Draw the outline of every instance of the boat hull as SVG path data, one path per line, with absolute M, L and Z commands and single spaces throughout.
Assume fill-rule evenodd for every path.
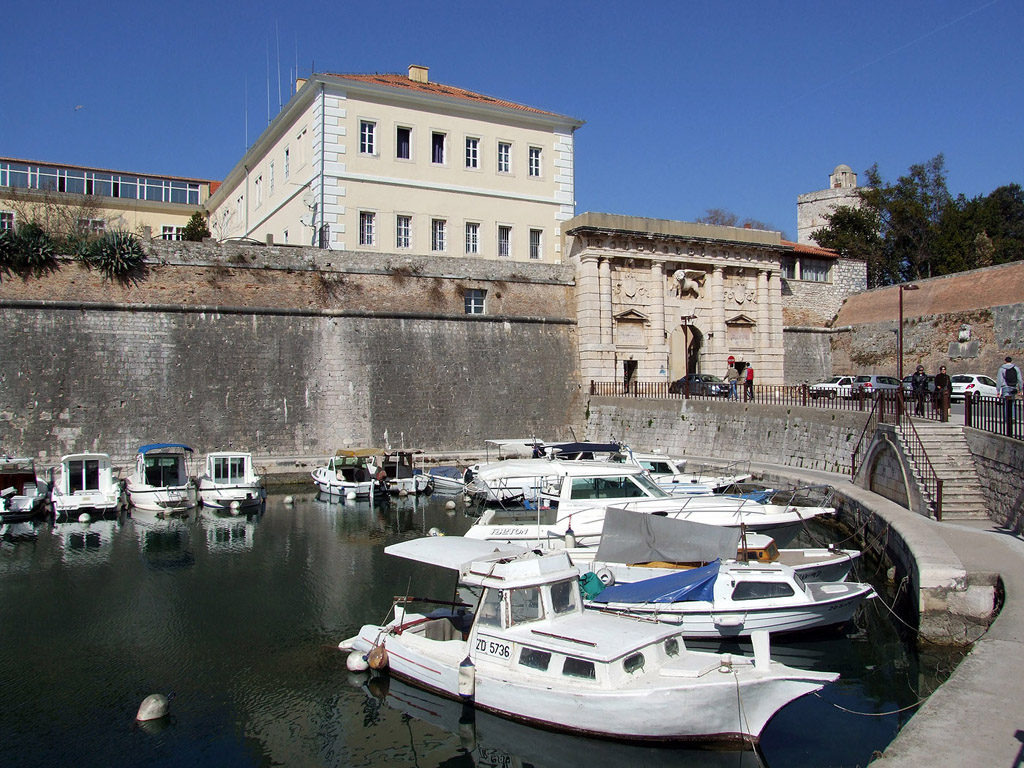
M 198 492 L 200 501 L 203 506 L 215 509 L 240 510 L 252 510 L 262 505 L 266 498 L 266 489 L 257 483 L 228 485 L 204 481 L 200 485 Z
M 152 488 L 135 486 L 129 479 L 127 493 L 131 505 L 141 510 L 171 514 L 187 511 L 197 506 L 198 499 L 196 487 L 190 483 L 185 486 Z

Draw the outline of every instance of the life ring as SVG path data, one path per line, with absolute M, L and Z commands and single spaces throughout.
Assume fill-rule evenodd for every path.
M 615 578 L 613 573 L 608 567 L 603 567 L 596 572 L 596 575 L 605 587 L 612 586 L 615 582 Z

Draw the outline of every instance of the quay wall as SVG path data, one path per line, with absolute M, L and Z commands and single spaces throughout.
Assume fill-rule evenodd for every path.
M 972 428 L 965 428 L 964 433 L 969 447 L 973 455 L 978 476 L 986 495 L 990 517 L 997 524 L 1017 535 L 1024 533 L 1024 442 Z
M 0 311 L 6 332 L 0 338 L 0 443 L 4 453 L 35 456 L 45 466 L 66 453 L 94 450 L 110 453 L 116 462 L 129 463 L 140 443 L 185 442 L 201 453 L 232 447 L 265 456 L 325 456 L 339 448 L 370 445 L 470 451 L 496 435 L 554 434 L 566 438 L 584 410 L 578 379 L 572 269 L 560 266 L 402 257 L 283 248 L 152 242 L 146 273 L 127 283 L 113 283 L 69 260 L 45 276 L 5 274 L 0 282 Z M 468 287 L 486 291 L 486 315 L 465 315 L 463 294 Z

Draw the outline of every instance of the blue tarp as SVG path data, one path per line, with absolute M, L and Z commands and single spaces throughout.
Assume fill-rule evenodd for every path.
M 716 561 L 706 566 L 678 572 L 629 584 L 618 584 L 607 587 L 591 601 L 598 603 L 666 603 L 686 601 L 712 601 L 715 580 L 719 572 L 720 561 Z
M 193 452 L 193 449 L 186 445 L 182 444 L 160 443 L 161 444 L 150 444 L 141 446 L 138 452 L 144 454 L 156 450 L 172 448 L 180 448 L 188 452 Z

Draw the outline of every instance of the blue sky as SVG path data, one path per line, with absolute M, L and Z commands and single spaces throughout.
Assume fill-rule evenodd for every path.
M 824 188 L 835 165 L 846 162 L 859 174 L 876 161 L 889 180 L 942 151 L 946 157 L 949 191 L 975 197 L 1008 182 L 1024 183 L 1024 44 L 1024 4 L 1016 0 L 805 2 L 581 2 L 367 2 L 297 3 L 265 2 L 157 3 L 147 0 L 56 4 L 6 0 L 0 62 L 6 81 L 0 109 L 0 155 L 222 180 L 267 123 L 268 68 L 272 114 L 278 112 L 278 80 L 285 102 L 294 72 L 403 72 L 411 62 L 429 66 L 431 79 L 584 119 L 577 136 L 577 209 L 692 221 L 713 206 L 772 224 L 796 238 L 796 195 Z

